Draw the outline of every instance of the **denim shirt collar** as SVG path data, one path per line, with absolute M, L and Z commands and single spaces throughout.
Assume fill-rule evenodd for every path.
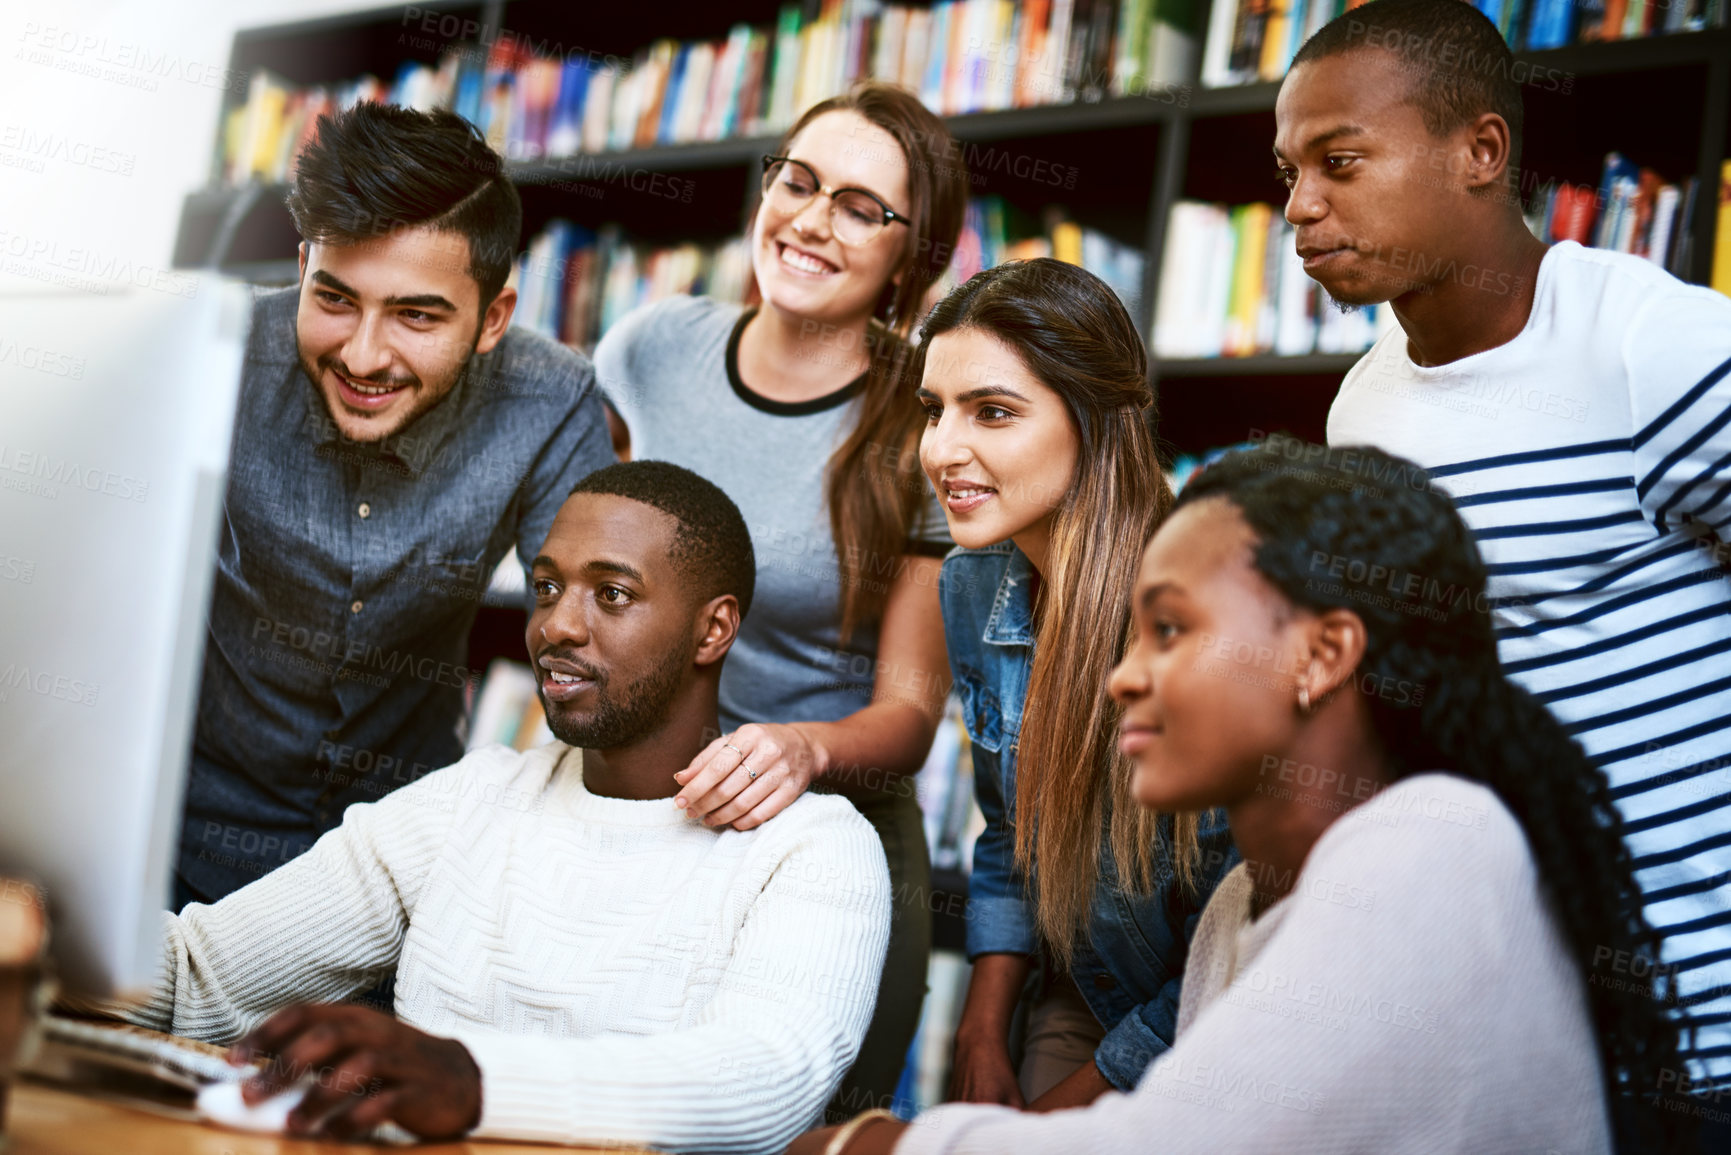
M 1030 592 L 1035 571 L 1030 561 L 1020 549 L 1012 546 L 1010 560 L 996 592 L 992 608 L 982 635 L 982 641 L 987 644 L 1032 646 L 1033 642 L 1032 608 Z

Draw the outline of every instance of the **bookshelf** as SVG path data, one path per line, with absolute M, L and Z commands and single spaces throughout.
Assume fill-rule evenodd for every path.
M 1279 204 L 1269 153 L 1277 82 L 1214 88 L 1187 86 L 1132 96 L 950 116 L 951 130 L 977 160 L 974 195 L 995 195 L 1032 217 L 1048 204 L 1061 204 L 1078 222 L 1149 253 L 1137 323 L 1149 335 L 1170 208 L 1180 198 Z M 1605 152 L 1616 148 L 1676 179 L 1693 175 L 1702 191 L 1693 207 L 1688 279 L 1704 283 L 1710 273 L 1719 164 L 1731 153 L 1731 30 L 1715 29 L 1517 53 L 1518 61 L 1567 76 L 1567 94 L 1527 86 L 1526 167 L 1541 178 L 1595 184 Z M 578 17 L 552 0 L 490 0 L 378 10 L 240 32 L 229 65 L 241 75 L 263 68 L 297 85 L 334 84 L 368 72 L 387 78 L 406 60 L 434 66 L 446 49 L 507 31 L 555 50 L 628 60 L 654 38 L 721 39 L 736 22 L 773 27 L 780 6 L 770 0 L 743 0 L 712 10 L 619 7 Z M 591 227 L 613 221 L 634 241 L 715 243 L 740 233 L 756 199 L 757 159 L 775 143 L 774 134 L 508 163 L 525 206 L 525 243 L 555 217 Z M 1249 429 L 1283 428 L 1319 440 L 1334 386 L 1355 357 L 1313 353 L 1302 357 L 1153 358 L 1152 369 L 1161 402 L 1161 433 L 1167 455 L 1242 440 Z M 293 280 L 295 233 L 281 204 L 281 184 L 222 185 L 214 155 L 211 182 L 186 196 L 174 257 L 177 267 L 215 267 L 268 284 Z M 671 205 L 597 176 L 603 171 L 672 176 L 690 184 L 690 195 Z M 1060 191 L 1016 176 L 1007 160 L 1028 157 L 1075 168 L 1075 187 Z M 246 96 L 230 92 L 224 116 Z
M 1192 83 L 1124 96 L 948 116 L 950 130 L 970 151 L 974 196 L 994 197 L 1035 220 L 1047 206 L 1061 206 L 1076 223 L 1147 253 L 1136 320 L 1146 340 L 1152 334 L 1171 210 L 1179 200 L 1280 204 L 1271 155 L 1278 82 L 1213 87 Z M 1731 152 L 1731 30 L 1717 28 L 1516 53 L 1521 64 L 1568 77 L 1568 93 L 1527 86 L 1525 168 L 1542 179 L 1597 186 L 1606 153 L 1615 149 L 1673 181 L 1697 181 L 1683 276 L 1701 284 L 1710 278 L 1721 164 Z M 562 0 L 435 1 L 240 31 L 228 62 L 234 76 L 266 70 L 295 86 L 338 85 L 368 73 L 389 80 L 406 61 L 435 68 L 447 51 L 490 41 L 503 30 L 560 53 L 629 62 L 657 39 L 723 41 L 737 23 L 773 30 L 783 5 L 775 0 L 736 0 L 714 5 L 570 5 Z M 715 244 L 741 233 L 756 201 L 760 156 L 775 145 L 778 133 L 751 131 L 733 138 L 507 162 L 524 200 L 524 247 L 556 218 L 590 229 L 616 223 L 631 239 L 653 244 Z M 1255 432 L 1287 431 L 1321 442 L 1329 405 L 1357 354 L 1315 353 L 1291 356 L 1151 357 L 1163 457 L 1168 461 L 1244 440 Z M 281 183 L 223 184 L 219 130 L 207 185 L 186 194 L 174 254 L 174 266 L 216 268 L 263 283 L 293 282 L 297 237 L 283 205 Z M 483 669 L 494 656 L 521 659 L 523 612 L 489 604 L 481 609 L 470 640 L 469 666 Z M 675 201 L 635 193 L 608 172 L 675 178 L 691 192 Z M 1074 187 L 1059 189 L 1016 174 L 1017 157 L 1075 169 Z M 934 903 L 936 943 L 949 952 L 960 949 L 962 924 L 947 900 Z M 966 894 L 965 874 L 948 864 L 934 875 L 937 897 Z M 1196 0 L 1199 32 L 1209 29 L 1214 7 L 1234 0 Z M 226 92 L 220 126 L 247 98 Z M 832 11 L 838 0 L 801 0 L 809 12 Z M 1674 0 L 1721 11 L 1731 0 Z M 942 1038 L 925 1042 L 935 1056 L 945 1052 Z

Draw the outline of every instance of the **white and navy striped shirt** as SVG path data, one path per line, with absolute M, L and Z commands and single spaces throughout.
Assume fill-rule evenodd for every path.
M 1664 960 L 1675 967 L 1683 1009 L 1698 1029 L 1691 1055 L 1694 1077 L 1731 1078 L 1731 550 L 1717 543 L 1731 525 L 1731 298 L 1678 281 L 1643 259 L 1564 243 L 1552 247 L 1541 264 L 1531 316 L 1521 333 L 1504 345 L 1435 368 L 1414 365 L 1400 330 L 1385 335 L 1349 373 L 1329 415 L 1330 445 L 1373 445 L 1422 464 L 1454 498 L 1485 560 L 1505 671 L 1548 705 L 1606 773 L 1621 812 L 1651 924 L 1665 936 Z

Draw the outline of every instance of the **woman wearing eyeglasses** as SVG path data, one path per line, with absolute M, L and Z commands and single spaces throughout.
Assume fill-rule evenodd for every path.
M 720 694 L 722 733 L 688 766 L 678 769 L 679 805 L 708 825 L 747 829 L 766 822 L 813 785 L 847 794 L 881 834 L 895 897 L 889 948 L 871 1028 L 835 1106 L 845 1114 L 889 1103 L 920 1014 L 930 942 L 929 863 L 913 777 L 928 754 L 949 682 L 937 582 L 941 558 L 950 546 L 943 516 L 918 469 L 917 440 L 923 417 L 904 374 L 909 335 L 927 291 L 948 264 L 963 219 L 968 181 L 944 124 L 904 89 L 869 81 L 807 110 L 764 164 L 762 195 L 748 237 L 761 305 L 743 309 L 704 298 L 674 297 L 638 309 L 607 332 L 594 355 L 600 387 L 626 428 L 631 456 L 674 461 L 712 480 L 740 506 L 753 536 L 758 591 L 723 673 Z M 812 901 L 849 901 L 852 879 L 812 879 Z

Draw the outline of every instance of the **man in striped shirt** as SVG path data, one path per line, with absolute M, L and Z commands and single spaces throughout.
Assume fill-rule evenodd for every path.
M 1521 83 L 1550 84 L 1550 77 L 1512 59 L 1496 28 L 1469 4 L 1426 0 L 1375 0 L 1332 22 L 1301 49 L 1278 97 L 1275 155 L 1290 192 L 1286 211 L 1308 272 L 1343 306 L 1391 301 L 1402 328 L 1383 337 L 1347 376 L 1328 418 L 1331 445 L 1373 444 L 1421 463 L 1456 500 L 1484 555 L 1505 669 L 1554 711 L 1607 774 L 1667 968 L 1676 977 L 1678 1015 L 1694 1027 L 1673 1091 L 1731 1088 L 1731 571 L 1720 539 L 1731 522 L 1731 298 L 1674 279 L 1646 258 L 1535 240 L 1520 216 Z M 1646 964 L 1608 954 L 1589 982 L 1644 982 L 1653 978 Z

